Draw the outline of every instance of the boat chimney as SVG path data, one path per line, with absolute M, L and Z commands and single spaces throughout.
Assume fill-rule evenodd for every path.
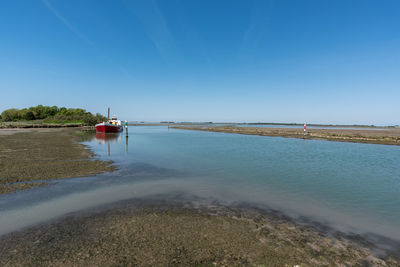
M 111 119 L 110 118 L 110 108 L 108 106 L 108 111 L 107 120 Z

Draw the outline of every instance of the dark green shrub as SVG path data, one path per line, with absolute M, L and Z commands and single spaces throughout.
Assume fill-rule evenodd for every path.
M 4 110 L 1 114 L 2 120 L 5 121 L 14 121 L 18 120 L 18 109 L 11 108 L 11 109 Z
M 35 116 L 33 112 L 31 110 L 25 109 L 23 109 L 18 111 L 18 119 L 21 120 L 35 120 Z

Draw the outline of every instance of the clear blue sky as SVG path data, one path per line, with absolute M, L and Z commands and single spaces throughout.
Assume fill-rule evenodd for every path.
M 162 1 L 98 0 L 0 0 L 0 110 L 13 107 L 20 108 L 41 104 L 85 108 L 92 112 L 105 113 L 108 105 L 121 119 L 155 121 L 165 120 L 184 121 L 292 122 L 364 124 L 384 125 L 400 123 L 400 1 L 378 0 L 287 1 L 211 0 L 166 0 Z

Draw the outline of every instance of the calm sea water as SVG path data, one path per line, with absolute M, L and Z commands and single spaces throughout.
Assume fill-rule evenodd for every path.
M 155 195 L 183 194 L 210 201 L 217 201 L 228 204 L 245 202 L 250 204 L 281 211 L 292 217 L 306 217 L 342 230 L 360 233 L 370 232 L 400 240 L 400 147 L 369 144 L 362 144 L 273 137 L 267 137 L 169 129 L 163 126 L 149 127 L 129 127 L 129 138 L 125 138 L 125 134 L 88 136 L 86 144 L 92 148 L 99 158 L 113 160 L 120 168 L 116 172 L 85 178 L 68 179 L 60 181 L 55 185 L 0 197 L 0 234 L 9 232 L 28 225 L 78 210 L 125 199 L 147 197 Z

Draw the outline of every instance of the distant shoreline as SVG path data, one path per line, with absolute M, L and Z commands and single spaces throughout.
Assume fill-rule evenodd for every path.
M 308 139 L 318 139 L 322 140 L 346 142 L 394 145 L 400 145 L 400 129 L 389 129 L 380 131 L 364 129 L 322 129 L 308 128 L 305 135 L 302 128 L 277 128 L 255 127 L 220 126 L 173 126 L 174 129 L 191 130 L 215 132 L 232 133 L 238 134 L 282 137 Z
M 221 126 L 219 125 L 233 126 L 244 125 L 250 127 L 254 125 L 258 125 L 262 126 L 264 125 L 279 126 L 292 126 L 303 127 L 304 124 L 296 123 L 249 123 L 215 122 L 168 122 L 170 123 L 164 122 L 144 122 L 140 123 L 128 122 L 128 126 L 187 126 Z M 367 128 L 386 129 L 400 129 L 400 126 L 396 125 L 387 125 L 383 126 L 369 125 L 359 125 L 355 124 L 353 125 L 331 124 L 307 124 L 307 127 L 313 127 L 336 128 L 362 128 L 369 129 Z
M 318 124 L 308 123 L 305 125 L 309 126 L 318 127 L 332 127 L 351 128 L 395 128 L 399 126 L 394 126 L 389 125 L 383 126 L 370 125 L 344 124 Z M 232 125 L 238 125 L 236 124 L 245 125 L 270 125 L 281 126 L 279 125 L 286 126 L 303 126 L 304 124 L 302 123 L 264 123 L 261 122 L 257 123 L 232 123 Z

